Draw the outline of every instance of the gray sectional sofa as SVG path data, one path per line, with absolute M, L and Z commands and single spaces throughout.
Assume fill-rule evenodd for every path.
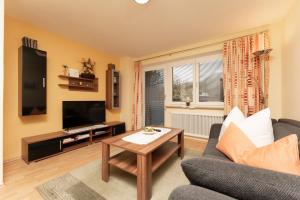
M 181 186 L 175 189 L 170 195 L 169 200 L 225 200 L 234 199 L 257 200 L 286 200 L 300 200 L 300 176 L 293 175 L 237 164 L 232 162 L 223 154 L 215 148 L 221 128 L 222 124 L 214 124 L 211 128 L 209 139 L 203 157 L 186 160 L 181 163 L 183 171 L 190 182 L 190 185 Z M 273 119 L 273 126 L 275 141 L 290 134 L 297 134 L 299 140 L 300 138 L 300 121 L 298 121 L 287 119 L 281 119 L 277 121 Z

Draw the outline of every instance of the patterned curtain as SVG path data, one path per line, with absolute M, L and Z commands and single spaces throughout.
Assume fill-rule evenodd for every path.
M 141 67 L 141 63 L 139 62 L 135 62 L 134 67 L 134 91 L 133 102 L 132 121 L 132 130 L 136 130 L 140 128 L 141 128 L 142 120 L 142 92 Z
M 255 34 L 231 40 L 224 43 L 223 55 L 224 59 L 224 112 L 226 116 L 234 106 L 238 106 L 246 116 L 249 116 L 264 108 L 267 104 L 269 77 L 269 68 L 268 57 L 262 62 L 261 57 L 252 55 L 256 51 L 261 47 L 261 42 L 263 42 L 265 49 L 269 47 L 268 33 L 263 33 L 263 41 L 260 34 Z M 263 62 L 264 66 L 262 66 Z

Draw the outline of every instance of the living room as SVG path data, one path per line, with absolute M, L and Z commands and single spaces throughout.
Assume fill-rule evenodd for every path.
M 300 1 L 294 0 L 238 1 L 201 0 L 179 1 L 137 0 L 87 1 L 79 0 L 75 2 L 68 1 L 0 0 L 1 21 L 0 36 L 0 91 L 3 95 L 0 101 L 0 199 L 173 199 L 299 199 L 300 175 L 298 140 L 300 136 L 299 92 L 297 92 L 299 66 L 298 53 L 300 25 L 299 21 Z M 271 162 L 275 158 L 278 163 Z

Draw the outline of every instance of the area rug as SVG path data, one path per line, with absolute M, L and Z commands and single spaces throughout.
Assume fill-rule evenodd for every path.
M 78 179 L 71 175 L 72 174 L 67 173 L 67 174 L 52 180 L 38 187 L 37 189 L 43 198 L 47 200 L 57 199 L 58 200 L 64 200 L 83 199 L 90 199 L 101 200 L 105 200 L 105 198 L 100 195 Z
M 137 195 L 136 186 L 136 177 L 128 173 L 122 171 L 114 167 L 111 167 L 111 173 L 109 182 L 105 182 L 101 180 L 101 160 L 96 160 L 86 165 L 76 169 L 60 177 L 51 180 L 37 187 L 37 190 L 45 200 L 121 200 L 135 200 Z M 189 183 L 187 179 L 184 175 L 181 168 L 181 162 L 180 158 L 174 155 L 153 174 L 152 193 L 152 200 L 166 200 L 174 188 L 181 185 L 187 184 Z M 201 153 L 197 151 L 186 150 L 184 159 L 200 157 Z

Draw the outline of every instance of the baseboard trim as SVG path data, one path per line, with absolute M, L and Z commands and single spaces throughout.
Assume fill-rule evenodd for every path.
M 208 140 L 209 139 L 198 137 L 199 136 L 188 135 L 183 136 L 187 139 L 198 140 L 196 141 L 207 142 Z
M 21 157 L 14 157 L 16 158 L 12 158 L 10 159 L 4 160 L 4 164 L 11 163 L 9 162 L 14 162 L 18 160 L 21 160 Z

